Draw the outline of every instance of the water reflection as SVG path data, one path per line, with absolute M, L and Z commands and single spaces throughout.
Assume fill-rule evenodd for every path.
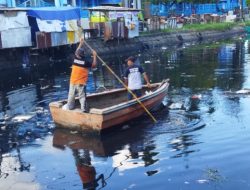
M 104 186 L 108 183 L 107 179 L 112 178 L 113 173 L 116 172 L 122 173 L 133 168 L 142 167 L 147 167 L 153 164 L 159 160 L 155 158 L 159 152 L 155 152 L 156 144 L 155 146 L 153 142 L 147 145 L 144 140 L 146 136 L 145 132 L 145 128 L 136 127 L 129 130 L 121 131 L 116 133 L 116 135 L 112 134 L 107 134 L 104 136 L 100 137 L 93 136 L 93 137 L 84 135 L 79 133 L 75 134 L 70 133 L 68 130 L 58 129 L 55 130 L 53 140 L 53 146 L 59 148 L 63 148 L 68 147 L 72 150 L 76 163 L 77 169 L 84 185 L 83 184 L 84 189 L 87 185 L 87 182 L 92 181 L 92 185 L 96 187 L 98 181 L 100 180 L 99 186 Z M 112 157 L 112 165 L 113 169 L 108 175 L 104 176 L 95 172 L 96 171 L 95 166 L 91 163 L 91 159 L 90 152 L 92 152 L 94 156 L 107 158 L 108 157 Z M 153 174 L 149 172 L 149 175 L 153 175 Z M 85 176 L 89 176 L 88 180 Z
M 106 186 L 106 182 L 103 174 L 98 174 L 100 175 L 96 176 L 96 172 L 95 168 L 91 163 L 91 159 L 90 154 L 88 150 L 82 150 L 72 149 L 73 155 L 74 156 L 77 169 L 79 175 L 83 184 L 83 189 L 95 189 L 99 186 L 98 181 L 101 181 L 101 188 L 105 187 Z
M 176 152 L 172 157 L 172 158 L 187 157 L 189 156 L 189 154 L 199 151 L 200 150 L 195 149 L 191 150 L 192 146 L 197 144 L 201 142 L 196 142 L 195 140 L 197 137 L 193 135 L 185 134 L 179 134 L 178 136 L 170 140 L 169 144 L 171 148 L 171 151 Z
M 179 115 L 174 114 L 170 114 L 160 118 L 162 119 L 162 124 L 159 120 L 159 125 L 155 126 L 153 132 L 148 122 L 148 121 L 135 120 L 134 122 L 130 123 L 131 128 L 121 129 L 112 133 L 107 133 L 102 136 L 92 136 L 62 129 L 57 129 L 54 131 L 53 142 L 53 146 L 57 148 L 64 149 L 68 147 L 72 150 L 76 165 L 77 170 L 82 181 L 84 188 L 88 186 L 89 184 L 96 188 L 106 186 L 106 184 L 113 175 L 115 173 L 122 175 L 128 171 L 140 168 L 146 168 L 145 174 L 148 176 L 152 176 L 157 174 L 160 172 L 160 168 L 155 168 L 161 160 L 159 159 L 167 156 L 158 150 L 159 142 L 156 142 L 154 138 L 159 135 L 163 135 L 167 137 L 170 132 L 174 137 L 170 139 L 168 144 L 171 149 L 172 155 L 170 158 L 188 157 L 192 153 L 200 151 L 196 149 L 192 149 L 191 147 L 201 142 L 196 141 L 197 137 L 188 133 L 190 133 L 201 129 L 205 126 L 193 116 L 187 117 L 182 115 L 182 121 Z M 106 158 L 112 157 L 112 170 L 108 173 L 98 173 L 95 165 L 90 161 L 96 157 Z M 166 117 L 170 117 L 169 121 L 166 121 Z
M 0 141 L 0 181 L 1 187 L 5 183 L 4 187 L 6 187 L 6 188 L 12 184 L 7 183 L 11 181 L 16 178 L 14 177 L 17 175 L 21 172 L 21 173 L 25 173 L 30 171 L 30 168 L 31 164 L 27 162 L 23 159 L 21 149 L 21 145 L 18 140 L 15 133 L 16 131 L 8 128 L 2 132 L 3 131 L 0 131 L 1 136 Z M 32 186 L 32 184 L 26 185 L 22 184 L 24 185 L 20 185 L 24 188 L 27 188 Z M 12 149 L 12 150 L 11 154 L 9 151 Z M 17 178 L 16 181 L 18 181 Z

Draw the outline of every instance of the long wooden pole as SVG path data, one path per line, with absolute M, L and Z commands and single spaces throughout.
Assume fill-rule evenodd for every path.
M 145 106 L 137 97 L 127 86 L 115 73 L 102 59 L 97 53 L 97 57 L 102 63 L 115 77 L 126 89 L 133 97 L 141 106 L 151 118 L 156 124 L 157 120 L 154 117 Z M 95 51 L 94 50 L 86 41 L 84 42 L 91 51 Z

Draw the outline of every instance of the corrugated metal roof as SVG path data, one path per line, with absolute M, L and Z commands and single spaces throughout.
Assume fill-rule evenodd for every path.
M 137 9 L 122 7 L 106 6 L 96 6 L 98 7 L 87 8 L 83 8 L 84 10 L 95 11 L 142 11 L 139 9 Z

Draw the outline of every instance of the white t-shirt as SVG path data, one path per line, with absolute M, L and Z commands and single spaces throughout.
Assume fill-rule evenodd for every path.
M 141 73 L 142 75 L 144 72 L 143 68 L 141 66 L 133 65 L 129 67 L 128 67 L 125 73 L 125 78 L 128 79 L 128 87 L 130 90 L 134 90 L 141 89 L 142 87 Z

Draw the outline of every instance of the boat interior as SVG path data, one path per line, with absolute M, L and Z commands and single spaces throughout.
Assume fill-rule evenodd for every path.
M 128 101 L 127 92 L 128 94 L 127 90 L 123 89 L 119 90 L 114 90 L 114 92 L 111 91 L 106 93 L 101 94 L 90 96 L 87 97 L 87 103 L 89 108 L 102 109 L 116 105 L 124 102 Z M 149 89 L 146 87 L 145 86 L 142 90 L 142 94 L 145 95 L 146 93 L 150 93 L 156 89 L 156 86 Z M 79 101 L 76 102 L 78 102 L 78 106 L 80 106 Z
M 124 102 L 128 101 L 127 94 L 127 90 L 125 89 L 114 89 L 116 90 L 105 91 L 101 93 L 97 93 L 91 94 L 87 96 L 87 105 L 88 109 L 94 108 L 97 109 L 102 109 L 116 105 Z M 142 90 L 142 94 L 144 95 L 148 93 L 151 93 L 156 90 L 159 85 L 158 83 L 153 85 L 152 85 L 150 89 L 148 87 L 144 86 Z M 76 108 L 74 109 L 80 109 L 80 104 L 78 99 L 77 98 L 75 104 Z M 66 100 L 65 100 L 60 103 L 66 104 Z

